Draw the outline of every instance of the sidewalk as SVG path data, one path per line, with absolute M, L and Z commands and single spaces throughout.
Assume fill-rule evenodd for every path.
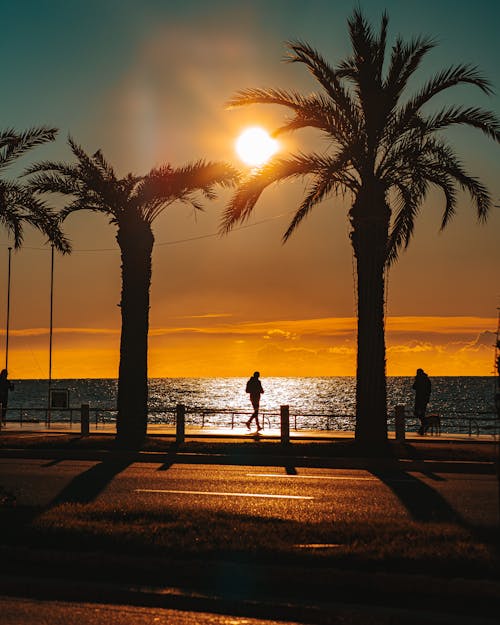
M 24 424 L 22 428 L 10 422 L 0 433 L 0 457 L 10 458 L 58 459 L 103 461 L 111 456 L 127 458 L 130 462 L 198 464 L 316 467 L 346 469 L 359 469 L 376 468 L 382 470 L 415 471 L 426 473 L 453 473 L 496 474 L 498 465 L 499 449 L 498 440 L 489 435 L 475 436 L 449 434 L 420 436 L 409 432 L 404 442 L 395 441 L 394 433 L 390 433 L 387 454 L 381 458 L 359 454 L 352 431 L 320 431 L 312 430 L 290 431 L 290 444 L 282 445 L 279 430 L 266 428 L 258 437 L 244 428 L 187 427 L 184 443 L 177 444 L 174 426 L 150 425 L 146 442 L 142 450 L 136 451 L 119 450 L 114 447 L 115 427 L 113 423 L 91 428 L 89 435 L 81 435 L 79 427 L 65 423 L 53 423 L 49 428 L 43 423 Z
M 44 422 L 16 422 L 8 421 L 6 425 L 1 425 L 0 432 L 19 433 L 80 433 L 80 424 L 75 421 L 72 425 L 68 422 L 52 422 L 49 426 Z M 255 435 L 255 431 L 250 431 L 245 427 L 232 427 L 191 426 L 187 424 L 185 430 L 185 438 L 207 438 L 248 439 Z M 463 442 L 464 441 L 493 443 L 500 440 L 500 436 L 496 434 L 478 434 L 449 433 L 420 435 L 415 431 L 406 431 L 406 440 L 411 441 Z M 354 439 L 354 431 L 301 429 L 297 430 L 290 428 L 290 438 L 297 441 L 304 440 L 321 440 L 325 441 Z M 172 425 L 148 423 L 148 436 L 170 436 L 175 438 L 176 428 Z M 99 423 L 91 422 L 89 428 L 90 434 L 116 434 L 116 423 Z M 265 427 L 260 433 L 260 439 L 279 439 L 281 435 L 279 428 L 273 428 Z M 389 440 L 395 440 L 395 432 L 389 431 L 388 436 Z

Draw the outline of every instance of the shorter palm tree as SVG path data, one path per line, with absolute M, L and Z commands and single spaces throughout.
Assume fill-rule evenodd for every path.
M 60 214 L 63 219 L 75 211 L 88 210 L 104 213 L 117 228 L 117 240 L 121 253 L 122 287 L 120 304 L 122 321 L 117 406 L 117 440 L 123 446 L 136 449 L 142 445 L 147 431 L 147 350 L 149 319 L 149 295 L 151 280 L 151 260 L 154 241 L 152 223 L 167 207 L 177 201 L 190 204 L 196 209 L 202 209 L 197 199 L 199 192 L 208 199 L 215 199 L 215 186 L 227 187 L 237 182 L 237 172 L 228 164 L 200 161 L 176 169 L 169 165 L 153 169 L 144 176 L 128 175 L 119 179 L 110 164 L 105 160 L 101 150 L 90 156 L 70 138 L 70 146 L 77 163 L 43 162 L 31 167 L 28 173 L 35 174 L 31 182 L 32 188 L 40 193 L 51 192 L 73 197 Z
M 24 236 L 24 225 L 28 224 L 36 228 L 48 237 L 49 241 L 60 251 L 65 253 L 70 251 L 70 246 L 61 231 L 57 215 L 41 200 L 33 196 L 32 191 L 18 182 L 6 180 L 0 177 L 0 225 L 6 229 L 8 233 L 12 235 L 14 242 L 14 247 L 19 248 L 22 244 Z M 30 129 L 24 132 L 17 132 L 11 129 L 0 131 L 0 175 L 17 159 L 36 146 L 54 140 L 57 130 L 52 128 L 41 127 Z

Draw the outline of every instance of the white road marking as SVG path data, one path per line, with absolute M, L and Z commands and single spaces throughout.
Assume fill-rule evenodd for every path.
M 280 495 L 257 493 L 218 492 L 208 491 L 175 490 L 159 489 L 135 489 L 135 492 L 152 493 L 184 494 L 189 495 L 209 495 L 214 496 L 245 497 L 268 498 L 282 499 L 303 500 L 312 500 L 315 498 L 308 496 Z
M 342 476 L 328 476 L 296 474 L 279 474 L 257 473 L 247 473 L 246 475 L 250 477 L 259 477 L 282 478 L 294 478 L 309 479 L 332 480 L 353 480 L 360 481 L 358 480 L 369 481 L 379 481 L 379 479 L 374 477 L 370 477 Z
M 414 484 L 420 481 L 424 482 L 427 481 L 425 477 L 413 478 L 411 476 L 399 478 L 390 478 L 388 477 L 384 479 L 377 477 L 335 476 L 331 476 L 288 474 L 276 474 L 254 473 L 247 473 L 246 476 L 253 477 L 287 478 L 313 479 L 320 480 L 329 480 L 346 481 L 350 480 L 359 481 L 373 481 L 381 483 L 410 483 Z

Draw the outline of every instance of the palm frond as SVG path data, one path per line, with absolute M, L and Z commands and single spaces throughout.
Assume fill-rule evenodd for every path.
M 23 177 L 42 172 L 56 172 L 70 178 L 76 177 L 78 173 L 78 170 L 76 165 L 53 161 L 38 161 L 27 167 L 22 174 Z
M 492 94 L 490 82 L 481 75 L 476 67 L 468 65 L 459 65 L 444 70 L 440 72 L 425 84 L 423 88 L 406 103 L 398 112 L 394 114 L 387 129 L 386 136 L 387 143 L 391 143 L 407 131 L 417 127 L 421 118 L 420 112 L 423 106 L 440 93 L 452 87 L 462 84 L 469 84 L 477 87 L 487 94 Z
M 383 86 L 393 106 L 395 105 L 404 89 L 407 85 L 409 80 L 418 68 L 426 54 L 436 46 L 435 40 L 425 37 L 418 37 L 406 43 L 400 38 L 398 38 L 393 48 L 388 70 Z
M 481 222 L 485 221 L 491 206 L 491 197 L 486 187 L 476 178 L 468 174 L 450 146 L 441 140 L 430 138 L 425 142 L 425 149 L 422 153 L 423 169 L 421 174 L 438 186 L 440 178 L 451 178 L 459 185 L 461 189 L 469 193 L 476 207 L 477 218 Z M 441 229 L 446 226 L 453 213 L 444 212 Z
M 380 92 L 381 82 L 380 59 L 384 57 L 385 51 L 379 49 L 380 43 L 385 44 L 385 36 L 376 37 L 371 26 L 361 12 L 356 9 L 348 20 L 349 33 L 353 50 L 353 56 L 341 63 L 337 71 L 339 77 L 346 78 L 353 83 L 361 103 L 365 103 L 376 91 Z
M 117 179 L 114 170 L 110 164 L 105 159 L 101 150 L 97 150 L 94 154 L 92 158 L 95 166 L 99 168 L 102 174 L 106 179 L 111 180 L 116 182 Z
M 384 11 L 382 15 L 381 22 L 379 37 L 375 47 L 375 58 L 377 74 L 377 80 L 378 84 L 382 85 L 382 80 L 383 68 L 385 59 L 385 55 L 387 40 L 387 31 L 389 19 L 386 11 Z
M 450 106 L 424 119 L 420 119 L 420 129 L 426 134 L 430 134 L 436 131 L 445 129 L 453 125 L 466 125 L 480 130 L 490 138 L 500 143 L 500 122 L 497 116 L 492 112 L 476 107 L 470 107 Z
M 31 190 L 37 193 L 58 193 L 64 195 L 74 195 L 78 194 L 80 190 L 80 186 L 75 178 L 57 173 L 53 170 L 46 173 L 41 173 L 30 178 L 28 186 Z
M 342 115 L 345 125 L 349 125 L 353 131 L 360 127 L 360 121 L 356 104 L 348 90 L 343 85 L 339 75 L 326 61 L 319 52 L 304 42 L 300 41 L 291 41 L 287 44 L 290 50 L 287 60 L 292 63 L 299 62 L 304 64 L 318 81 L 337 108 Z
M 208 162 L 200 160 L 175 169 L 169 165 L 154 169 L 138 183 L 133 199 L 141 206 L 145 219 L 150 223 L 169 205 L 175 201 L 179 201 L 190 204 L 196 210 L 201 210 L 201 205 L 196 198 L 196 194 L 200 193 L 209 200 L 216 198 L 215 187 L 229 188 L 235 185 L 239 178 L 239 174 L 230 164 L 219 162 Z
M 18 248 L 22 245 L 23 239 L 23 215 L 20 209 L 18 200 L 20 195 L 20 188 L 18 184 L 0 180 L 0 223 L 7 232 L 12 235 L 14 242 L 14 247 Z
M 227 102 L 228 108 L 252 104 L 275 104 L 284 106 L 293 109 L 295 112 L 308 104 L 308 98 L 296 92 L 279 89 L 251 88 L 238 90 Z
M 441 140 L 430 137 L 412 148 L 411 144 L 399 145 L 399 152 L 393 153 L 394 160 L 389 165 L 384 177 L 387 186 L 396 188 L 400 198 L 400 204 L 389 239 L 388 248 L 388 262 L 393 263 L 398 257 L 399 251 L 407 247 L 413 232 L 414 220 L 427 192 L 428 186 L 432 185 L 440 189 L 446 198 L 441 225 L 441 230 L 446 227 L 456 212 L 458 187 L 469 193 L 475 205 L 478 221 L 485 221 L 491 205 L 491 198 L 485 186 L 477 179 L 467 174 L 450 146 Z
M 314 159 L 314 155 L 296 155 L 287 159 L 279 158 L 269 162 L 252 175 L 242 181 L 224 212 L 220 229 L 221 235 L 229 232 L 236 223 L 243 222 L 249 217 L 251 212 L 262 193 L 271 184 L 293 178 L 302 177 L 314 172 L 319 163 Z
M 13 160 L 19 157 L 32 148 L 47 142 L 54 140 L 57 133 L 57 129 L 43 126 L 35 128 L 32 128 L 22 132 L 17 132 L 11 129 L 5 130 L 0 133 L 0 168 L 3 168 L 11 164 Z
M 362 64 L 373 62 L 373 53 L 375 38 L 371 26 L 359 9 L 355 9 L 352 16 L 348 20 L 348 24 L 349 34 L 354 55 L 351 60 L 352 64 L 348 63 L 344 66 L 346 70 L 350 67 L 358 70 Z
M 358 128 L 358 132 L 354 132 L 351 123 L 346 121 L 345 117 L 336 105 L 325 97 L 317 94 L 312 94 L 303 99 L 303 103 L 301 107 L 296 109 L 294 117 L 286 121 L 284 125 L 279 128 L 273 133 L 275 137 L 285 132 L 298 130 L 304 128 L 315 128 L 325 133 L 330 140 L 334 140 L 344 147 L 348 145 L 356 135 L 362 135 L 362 129 Z
M 2 149 L 9 145 L 16 140 L 17 134 L 14 129 L 0 129 L 0 149 Z
M 306 216 L 310 213 L 311 210 L 334 192 L 345 194 L 347 189 L 351 189 L 351 181 L 346 177 L 343 167 L 337 169 L 340 171 L 332 171 L 336 167 L 332 164 L 315 176 L 315 180 L 311 185 L 307 194 L 293 218 L 288 228 L 283 237 L 283 242 L 286 242 Z
M 392 265 L 398 260 L 400 252 L 408 247 L 414 231 L 415 221 L 426 193 L 427 187 L 425 184 L 418 185 L 407 185 L 402 182 L 398 182 L 396 186 L 399 198 L 399 205 L 396 210 L 394 219 L 387 243 L 386 262 L 388 266 Z
M 64 219 L 76 212 L 83 211 L 89 211 L 107 215 L 110 221 L 114 223 L 116 218 L 116 212 L 112 211 L 98 202 L 92 201 L 92 199 L 88 197 L 78 197 L 68 203 L 59 211 L 58 215 L 61 222 L 66 220 Z
M 63 253 L 68 253 L 72 250 L 69 242 L 61 231 L 57 214 L 48 207 L 45 202 L 35 197 L 27 188 L 13 182 L 0 182 L 0 221 L 8 231 L 12 233 L 15 247 L 21 246 L 23 239 L 23 224 L 27 224 L 35 228 L 48 237 L 49 241 L 54 244 L 57 250 Z
M 373 29 L 360 10 L 356 9 L 348 20 L 349 33 L 354 55 L 340 65 L 337 73 L 339 77 L 347 78 L 355 84 L 360 94 L 375 86 L 381 88 L 387 38 L 388 16 L 386 11 L 382 16 L 379 34 L 376 36 Z

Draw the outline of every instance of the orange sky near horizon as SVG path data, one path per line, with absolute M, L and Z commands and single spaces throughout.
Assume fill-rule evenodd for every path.
M 189 323 L 175 327 L 151 328 L 149 344 L 149 377 L 218 377 L 245 376 L 254 369 L 259 369 L 263 376 L 350 376 L 355 374 L 356 343 L 355 338 L 356 318 L 334 318 L 256 322 L 232 322 L 226 317 L 213 314 L 184 320 Z M 486 376 L 493 374 L 496 319 L 471 317 L 389 317 L 386 324 L 387 374 L 413 376 L 417 367 L 422 367 L 433 376 L 479 375 Z M 87 377 L 94 378 L 115 378 L 118 366 L 119 330 L 110 328 L 55 328 L 53 340 L 53 378 Z M 46 378 L 48 369 L 48 332 L 46 327 L 12 331 L 9 367 L 17 379 Z

